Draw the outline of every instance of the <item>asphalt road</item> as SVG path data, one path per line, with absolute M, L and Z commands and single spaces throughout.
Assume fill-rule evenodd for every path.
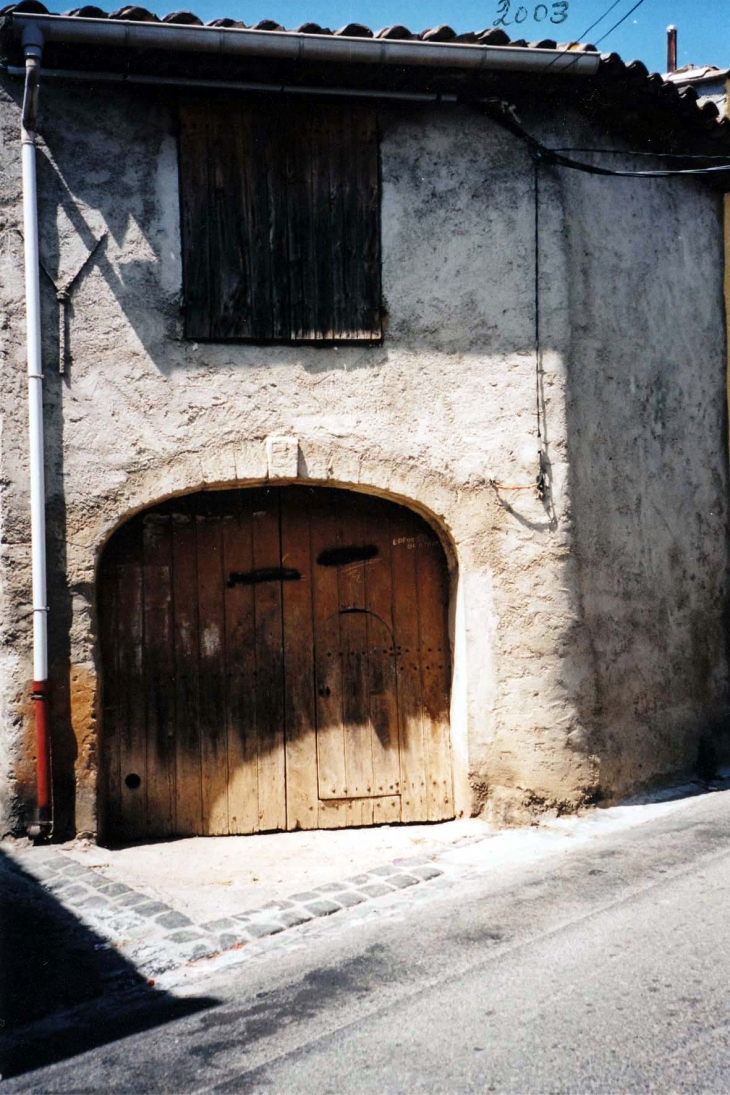
M 335 930 L 300 951 L 283 952 L 195 986 L 214 1003 L 206 1009 L 7 1081 L 1 1092 L 268 1092 L 294 1093 L 401 1092 L 730 1092 L 730 791 L 697 798 L 675 814 L 569 852 L 542 864 L 504 869 L 466 883 L 459 893 L 417 902 L 399 919 Z

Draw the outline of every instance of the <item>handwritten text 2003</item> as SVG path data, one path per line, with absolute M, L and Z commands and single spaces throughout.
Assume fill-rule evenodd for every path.
M 532 19 L 539 23 L 548 19 L 551 23 L 558 25 L 566 21 L 569 13 L 569 0 L 555 0 L 551 3 L 538 3 L 534 7 L 522 5 L 515 7 L 513 0 L 499 0 L 497 15 L 494 20 L 494 26 L 507 26 L 524 23 L 532 14 Z

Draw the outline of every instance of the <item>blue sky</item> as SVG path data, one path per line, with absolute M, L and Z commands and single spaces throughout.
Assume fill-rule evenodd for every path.
M 509 37 L 524 37 L 530 40 L 553 37 L 561 41 L 580 37 L 610 7 L 614 0 L 546 0 L 544 4 L 530 0 L 177 0 L 178 8 L 187 5 L 205 20 L 225 15 L 253 24 L 266 17 L 291 28 L 310 20 L 334 29 L 350 21 L 363 22 L 374 28 L 401 22 L 414 31 L 446 22 L 459 31 L 493 26 L 504 8 Z M 600 50 L 614 50 L 627 60 L 641 58 L 653 72 L 665 70 L 667 24 L 674 23 L 679 30 L 679 63 L 730 65 L 730 0 L 643 0 L 637 10 L 599 45 Z M 633 7 L 637 0 L 617 0 L 615 6 L 587 36 L 594 43 Z M 175 9 L 176 0 L 146 4 L 160 15 Z

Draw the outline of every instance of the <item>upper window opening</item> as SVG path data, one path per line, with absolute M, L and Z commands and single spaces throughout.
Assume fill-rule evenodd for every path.
M 186 337 L 203 340 L 241 340 L 264 342 L 372 341 L 381 339 L 380 229 L 380 189 L 376 113 L 367 103 L 221 99 L 190 99 L 181 105 L 180 160 Z

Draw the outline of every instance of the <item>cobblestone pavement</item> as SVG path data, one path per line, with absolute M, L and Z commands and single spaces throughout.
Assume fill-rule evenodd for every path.
M 0 892 L 6 907 L 15 906 L 5 944 L 26 955 L 30 947 L 17 926 L 45 913 L 55 949 L 65 956 L 56 962 L 61 982 L 71 963 L 80 967 L 56 995 L 59 1008 L 148 988 L 185 996 L 194 993 L 207 976 L 240 964 L 265 960 L 275 953 L 308 946 L 322 934 L 351 931 L 360 923 L 406 917 L 417 902 L 453 896 L 453 890 L 502 867 L 558 853 L 610 830 L 639 824 L 662 811 L 682 808 L 682 800 L 635 809 L 620 808 L 595 812 L 585 817 L 531 831 L 513 830 L 489 838 L 465 837 L 450 848 L 398 859 L 353 876 L 322 884 L 235 914 L 199 922 L 139 889 L 109 878 L 98 868 L 81 864 L 63 848 L 0 844 Z M 16 1017 L 16 1023 L 32 1022 L 41 1017 L 28 1008 L 26 1018 Z M 29 952 L 38 947 L 36 936 Z M 699 792 L 689 787 L 684 795 Z
M 444 884 L 444 867 L 434 865 L 431 856 L 422 855 L 372 869 L 360 875 L 322 885 L 235 915 L 199 923 L 145 893 L 109 879 L 94 868 L 83 866 L 59 849 L 3 846 L 7 856 L 2 865 L 3 873 L 12 872 L 14 863 L 70 915 L 69 925 L 77 921 L 98 939 L 95 950 L 114 949 L 132 964 L 142 978 L 172 987 L 179 979 L 174 972 L 228 952 L 239 961 L 243 956 L 239 952 L 252 944 L 331 917 L 349 913 L 348 921 L 376 915 L 386 898 L 385 909 L 393 906 L 392 898 L 402 899 L 427 885 Z

